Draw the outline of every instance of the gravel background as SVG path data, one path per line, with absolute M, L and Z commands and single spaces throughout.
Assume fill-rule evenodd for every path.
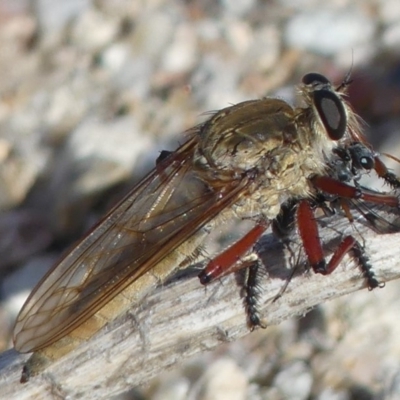
M 327 2 L 308 0 L 287 1 L 225 0 L 102 0 L 0 0 L 0 350 L 11 346 L 10 334 L 15 317 L 30 289 L 66 247 L 79 237 L 154 164 L 161 149 L 173 149 L 183 138 L 181 133 L 204 119 L 203 113 L 248 99 L 274 95 L 293 101 L 293 88 L 308 71 L 319 71 L 338 83 L 351 69 L 354 82 L 350 88 L 351 103 L 367 123 L 366 132 L 376 147 L 399 157 L 400 75 L 400 2 L 396 0 L 331 0 Z M 319 307 L 303 318 L 253 333 L 243 340 L 198 357 L 157 378 L 147 386 L 120 397 L 124 399 L 300 399 L 340 400 L 355 399 L 400 399 L 400 361 L 399 288 L 395 282 L 374 293 L 361 292 Z

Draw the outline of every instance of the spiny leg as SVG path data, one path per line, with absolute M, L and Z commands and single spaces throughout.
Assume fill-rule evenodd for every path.
M 353 236 L 346 236 L 341 242 L 327 264 L 323 254 L 321 241 L 318 232 L 318 227 L 310 205 L 305 199 L 299 203 L 297 214 L 297 222 L 300 236 L 303 243 L 304 249 L 308 260 L 315 273 L 319 273 L 325 275 L 331 274 L 338 266 L 346 254 L 351 253 L 356 260 L 358 265 L 367 281 L 368 287 L 371 290 L 377 287 L 382 287 L 382 285 L 377 279 L 373 271 L 363 247 L 360 244 Z
M 267 327 L 265 323 L 261 321 L 259 312 L 258 307 L 258 300 L 260 291 L 259 278 L 260 274 L 260 270 L 264 265 L 258 254 L 255 252 L 249 255 L 252 259 L 252 261 L 249 260 L 250 266 L 248 262 L 247 275 L 246 280 L 244 284 L 244 299 L 245 307 L 248 319 L 248 324 L 251 330 L 258 326 L 262 328 L 266 328 Z
M 328 176 L 316 176 L 311 179 L 311 183 L 319 190 L 328 194 L 335 195 L 342 198 L 353 199 L 359 199 L 376 204 L 385 205 L 390 207 L 399 208 L 399 199 L 397 196 L 383 193 L 380 193 L 364 190 L 360 187 L 355 187 L 342 182 Z
M 261 222 L 256 225 L 243 237 L 225 250 L 209 262 L 206 267 L 198 274 L 201 284 L 207 284 L 220 277 L 242 268 L 233 268 L 236 263 L 241 261 L 246 254 L 251 251 L 255 244 L 267 229 L 269 225 L 267 222 Z
M 260 319 L 257 305 L 259 292 L 259 270 L 263 263 L 256 252 L 248 253 L 254 248 L 255 244 L 268 227 L 268 223 L 263 222 L 258 224 L 243 237 L 212 260 L 207 265 L 199 274 L 199 279 L 202 284 L 207 284 L 216 279 L 223 276 L 242 269 L 247 268 L 247 276 L 244 285 L 244 299 L 245 307 L 248 318 L 248 325 L 252 331 L 257 325 L 265 329 L 266 325 Z
M 388 169 L 379 156 L 376 155 L 374 158 L 375 163 L 374 168 L 379 177 L 383 178 L 388 184 L 394 188 L 400 188 L 400 181 L 399 177 Z M 396 161 L 400 161 L 391 155 L 390 157 L 396 160 Z
M 346 236 L 342 241 L 336 250 L 328 264 L 326 270 L 329 275 L 339 265 L 343 258 L 345 254 L 350 253 L 356 261 L 360 269 L 363 273 L 363 275 L 367 282 L 369 290 L 379 287 L 383 287 L 385 283 L 380 283 L 377 279 L 364 248 L 353 236 Z

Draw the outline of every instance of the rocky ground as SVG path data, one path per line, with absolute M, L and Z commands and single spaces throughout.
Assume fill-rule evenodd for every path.
M 350 70 L 354 81 L 350 88 L 350 99 L 356 110 L 366 122 L 365 132 L 377 148 L 400 157 L 399 121 L 400 115 L 400 4 L 397 0 L 332 0 L 328 2 L 274 0 L 220 0 L 91 0 L 0 0 L 0 350 L 10 348 L 13 321 L 30 289 L 64 250 L 86 230 L 151 167 L 162 149 L 171 149 L 184 139 L 182 132 L 203 120 L 202 113 L 245 100 L 269 95 L 294 101 L 294 87 L 306 72 L 317 71 L 339 83 Z M 146 387 L 136 389 L 120 398 L 129 399 L 310 399 L 331 400 L 400 398 L 399 283 L 393 282 L 384 289 L 371 293 L 364 291 L 319 307 L 303 318 L 253 333 L 246 338 L 195 358 L 158 377 Z

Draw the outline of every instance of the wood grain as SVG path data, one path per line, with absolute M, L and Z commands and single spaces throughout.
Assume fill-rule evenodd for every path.
M 238 274 L 228 276 L 205 287 L 200 284 L 196 275 L 198 271 L 192 269 L 173 281 L 159 288 L 128 313 L 119 317 L 104 328 L 89 341 L 50 367 L 45 372 L 24 385 L 19 383 L 21 369 L 28 356 L 19 354 L 13 349 L 0 355 L 0 391 L 2 398 L 19 399 L 87 398 L 89 392 L 91 400 L 107 398 L 147 382 L 159 373 L 193 355 L 216 348 L 220 343 L 233 341 L 250 333 L 246 321 Z M 268 272 L 261 280 L 260 305 L 261 314 L 269 325 L 278 324 L 284 320 L 302 315 L 317 304 L 366 287 L 360 271 L 348 257 L 331 276 L 324 277 L 299 268 L 282 297 L 273 302 L 291 272 L 287 260 L 288 252 L 284 251 L 280 243 L 267 234 L 264 240 L 264 259 Z M 400 277 L 399 259 L 400 255 L 400 234 L 377 235 L 364 226 L 357 226 L 364 238 L 367 251 L 379 280 L 385 282 Z M 328 223 L 333 222 L 337 231 L 326 228 L 320 232 L 327 249 L 334 248 L 333 239 L 338 237 L 338 232 L 355 232 L 346 221 L 335 216 Z

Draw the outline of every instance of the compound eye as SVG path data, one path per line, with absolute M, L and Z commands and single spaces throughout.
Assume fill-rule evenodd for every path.
M 366 170 L 370 170 L 374 168 L 375 164 L 375 160 L 373 152 L 366 146 L 359 142 L 355 142 L 350 145 L 348 149 L 351 155 L 353 161 L 353 165 L 357 168 L 361 168 Z
M 360 158 L 359 162 L 362 168 L 366 169 L 367 170 L 371 170 L 374 166 L 374 159 L 371 157 L 364 156 Z
M 314 91 L 313 96 L 314 104 L 317 111 L 327 133 L 330 138 L 335 141 L 340 140 L 345 134 L 347 123 L 347 117 L 343 102 L 340 97 L 330 90 L 321 89 L 321 90 Z
M 322 74 L 316 73 L 309 73 L 305 75 L 304 75 L 302 79 L 302 83 L 305 85 L 310 85 L 314 86 L 321 85 L 326 85 L 326 84 L 330 85 L 330 81 L 324 76 Z

